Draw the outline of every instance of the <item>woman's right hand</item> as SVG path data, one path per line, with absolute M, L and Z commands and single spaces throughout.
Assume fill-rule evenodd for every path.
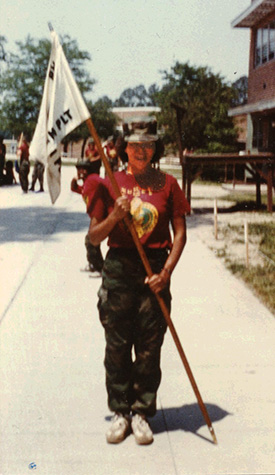
M 129 199 L 125 196 L 121 196 L 117 198 L 114 205 L 113 214 L 117 221 L 119 221 L 125 218 L 130 211 L 130 203 Z

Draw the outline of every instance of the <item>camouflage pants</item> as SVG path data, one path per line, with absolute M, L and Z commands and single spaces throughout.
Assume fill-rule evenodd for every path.
M 28 161 L 24 159 L 20 165 L 19 174 L 19 178 L 22 190 L 27 193 L 29 184 L 28 179 L 28 175 L 30 170 L 30 166 Z
M 146 275 L 140 258 L 135 251 L 120 250 L 110 249 L 106 257 L 103 269 L 103 281 L 99 293 L 99 301 L 98 305 L 101 322 L 105 330 L 106 347 L 105 354 L 106 383 L 109 407 L 112 411 L 124 413 L 136 412 L 148 416 L 153 416 L 156 411 L 156 394 L 161 380 L 160 357 L 162 345 L 167 326 L 159 305 L 154 295 L 144 281 Z M 150 250 L 147 254 L 154 274 L 160 272 L 167 258 L 167 250 Z M 170 310 L 171 295 L 168 287 L 162 294 L 167 306 Z
M 103 267 L 104 260 L 101 252 L 100 245 L 99 246 L 95 246 L 91 244 L 88 233 L 85 237 L 85 241 L 86 253 L 88 262 L 92 265 L 97 272 L 101 272 Z
M 33 171 L 32 176 L 32 180 L 31 189 L 34 191 L 36 181 L 38 180 L 40 185 L 40 190 L 43 190 L 44 172 L 45 168 L 44 164 L 43 164 L 37 160 L 35 162 Z

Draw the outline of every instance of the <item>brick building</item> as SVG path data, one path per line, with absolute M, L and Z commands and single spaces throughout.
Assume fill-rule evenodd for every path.
M 252 153 L 265 152 L 275 152 L 275 0 L 252 0 L 251 5 L 236 18 L 232 23 L 233 28 L 249 28 L 251 33 L 250 38 L 249 72 L 248 77 L 248 101 L 246 105 L 234 108 L 229 111 L 229 115 L 236 118 L 236 122 L 242 120 L 246 117 L 246 150 Z

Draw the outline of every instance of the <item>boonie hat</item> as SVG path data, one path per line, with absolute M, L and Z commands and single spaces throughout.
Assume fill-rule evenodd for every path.
M 157 120 L 150 120 L 152 121 L 147 121 L 133 122 L 130 124 L 131 128 L 130 129 L 129 124 L 123 124 L 124 138 L 125 142 L 148 142 L 157 141 L 159 138 L 157 134 Z

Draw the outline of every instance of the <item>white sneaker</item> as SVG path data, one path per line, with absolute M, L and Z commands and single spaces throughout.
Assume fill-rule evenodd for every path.
M 145 445 L 150 444 L 153 442 L 153 434 L 151 429 L 145 417 L 138 414 L 135 414 L 132 419 L 132 421 L 131 425 L 135 439 L 137 444 L 141 445 Z
M 106 438 L 108 443 L 112 443 L 114 444 L 122 442 L 126 437 L 128 434 L 130 430 L 130 423 L 129 416 L 125 416 L 119 413 L 116 413 L 113 418 L 112 420 L 112 424 L 111 426 L 106 433 Z

